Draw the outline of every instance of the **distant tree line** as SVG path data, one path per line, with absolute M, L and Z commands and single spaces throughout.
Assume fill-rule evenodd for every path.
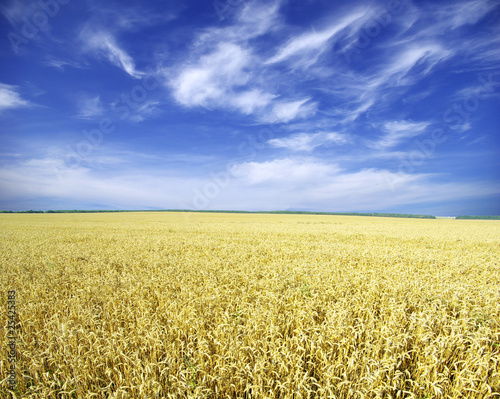
M 130 212 L 132 211 L 124 210 L 49 210 L 44 213 L 100 213 L 119 212 Z
M 405 218 L 436 219 L 436 217 L 431 215 L 418 215 L 410 214 L 388 213 L 370 213 L 348 212 L 321 212 L 299 211 L 256 211 L 254 212 L 250 211 L 228 210 L 172 210 L 167 210 L 57 210 L 37 211 L 32 210 L 26 211 L 0 211 L 0 213 L 105 213 L 128 212 L 191 212 L 214 213 L 231 213 L 254 214 L 293 214 L 316 215 L 366 216 L 383 217 Z M 465 216 L 459 218 L 476 218 L 474 217 L 469 217 Z M 491 217 L 495 219 L 499 217 Z
M 0 213 L 44 213 L 44 211 L 43 211 L 37 210 L 39 211 L 34 210 L 18 211 L 2 210 Z

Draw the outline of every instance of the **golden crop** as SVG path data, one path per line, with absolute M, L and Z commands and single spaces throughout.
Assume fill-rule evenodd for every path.
M 3 290 L 0 301 L 0 320 L 7 331 L 7 290 L 17 290 L 17 398 L 436 398 L 500 398 L 500 222 L 494 221 L 396 219 L 342 216 L 149 213 L 114 213 L 110 214 L 0 214 L 0 279 Z M 1 335 L 0 363 L 1 397 L 7 397 L 7 333 Z

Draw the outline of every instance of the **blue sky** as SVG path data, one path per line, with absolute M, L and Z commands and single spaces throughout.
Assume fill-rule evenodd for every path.
M 348 1 L 312 0 L 254 1 L 250 0 L 124 1 L 56 0 L 26 1 L 16 0 L 0 4 L 0 209 L 197 209 L 351 211 L 426 213 L 438 215 L 500 214 L 500 1 Z

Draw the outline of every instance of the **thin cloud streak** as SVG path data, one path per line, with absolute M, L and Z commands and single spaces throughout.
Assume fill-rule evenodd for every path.
M 294 134 L 290 137 L 278 139 L 272 139 L 268 141 L 268 144 L 276 148 L 284 148 L 294 152 L 304 151 L 305 152 L 311 152 L 316 148 L 321 146 L 340 145 L 347 143 L 349 140 L 347 136 L 335 132 L 329 133 L 320 132 L 312 134 L 302 133 Z
M 395 121 L 385 122 L 381 129 L 385 134 L 375 142 L 371 142 L 367 145 L 375 149 L 385 149 L 394 147 L 406 140 L 404 139 L 412 138 L 423 133 L 430 124 L 431 123 L 425 122 Z
M 103 57 L 116 66 L 123 70 L 132 77 L 138 79 L 142 77 L 145 73 L 136 70 L 135 63 L 131 56 L 118 46 L 116 40 L 110 33 L 103 30 L 100 30 L 94 26 L 87 26 L 80 32 L 80 38 L 84 44 L 84 48 L 97 56 Z
M 305 33 L 293 38 L 289 42 L 279 49 L 275 55 L 265 62 L 265 64 L 273 64 L 285 61 L 298 56 L 300 60 L 292 62 L 294 66 L 308 67 L 316 62 L 319 56 L 331 46 L 330 41 L 340 32 L 347 28 L 355 29 L 364 22 L 366 22 L 371 13 L 365 10 L 359 10 L 346 16 L 339 21 L 337 21 L 324 30 Z
M 21 98 L 20 94 L 18 93 L 18 89 L 16 86 L 0 83 L 0 112 L 7 109 L 12 109 L 21 107 L 25 107 L 29 105 L 29 102 Z
M 103 113 L 103 106 L 99 96 L 93 97 L 84 97 L 79 100 L 79 111 L 78 116 L 82 118 L 90 118 L 102 115 Z

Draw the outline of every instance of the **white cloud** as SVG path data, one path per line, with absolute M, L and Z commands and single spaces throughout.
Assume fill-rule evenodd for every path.
M 268 141 L 271 146 L 277 148 L 285 148 L 295 152 L 300 151 L 309 152 L 320 146 L 336 144 L 345 144 L 348 140 L 347 136 L 334 132 L 329 133 L 317 133 L 313 134 L 299 133 L 286 138 L 272 139 Z
M 372 98 L 368 98 L 368 99 L 364 101 L 362 96 L 358 102 L 356 107 L 352 109 L 347 109 L 341 110 L 340 115 L 340 119 L 342 123 L 354 122 L 359 117 L 363 114 L 367 112 L 373 105 L 376 100 Z
M 103 112 L 102 103 L 99 96 L 93 97 L 86 97 L 79 100 L 79 111 L 78 116 L 84 118 L 90 118 L 102 115 Z
M 127 52 L 120 48 L 115 39 L 110 33 L 89 25 L 84 28 L 80 33 L 80 37 L 84 44 L 87 51 L 93 52 L 108 59 L 111 63 L 125 71 L 126 73 L 135 78 L 140 78 L 145 74 L 136 69 L 135 63 L 131 56 Z
M 63 71 L 67 68 L 65 67 L 81 68 L 85 67 L 85 64 L 79 62 L 74 60 L 68 60 L 57 58 L 51 56 L 47 56 L 46 60 L 42 62 L 43 65 L 53 67 L 62 71 Z
M 254 87 L 250 84 L 251 72 L 250 67 L 254 59 L 248 50 L 236 44 L 223 42 L 218 44 L 213 51 L 201 57 L 192 64 L 188 63 L 181 66 L 179 72 L 171 77 L 168 82 L 173 91 L 173 96 L 180 104 L 190 107 L 198 106 L 210 108 L 215 107 L 232 109 L 247 115 L 260 113 L 276 96 L 260 88 Z
M 271 31 L 280 29 L 282 24 L 280 20 L 279 10 L 281 1 L 275 1 L 267 3 L 253 1 L 243 2 L 240 7 L 233 8 L 235 12 L 239 12 L 233 20 L 232 24 L 228 26 L 207 28 L 200 34 L 195 42 L 195 47 L 203 48 L 206 47 L 212 47 L 216 44 L 222 42 L 230 42 L 235 44 L 246 45 L 250 39 L 252 39 Z
M 430 89 L 407 96 L 402 99 L 403 103 L 408 104 L 416 103 L 425 98 L 430 96 L 430 95 L 434 93 L 434 89 Z
M 236 169 L 236 176 L 243 181 L 249 184 L 256 184 L 264 182 L 277 181 L 283 183 L 284 181 L 293 182 L 297 184 L 304 183 L 310 184 L 311 182 L 330 174 L 336 174 L 339 170 L 337 166 L 323 163 L 319 161 L 303 160 L 286 158 L 265 162 L 249 162 L 239 164 Z
M 472 127 L 471 123 L 469 122 L 463 122 L 465 123 L 455 125 L 451 128 L 455 131 L 459 133 L 463 133 L 471 129 Z
M 228 43 L 220 43 L 215 51 L 201 57 L 198 62 L 193 65 L 182 68 L 179 74 L 170 80 L 170 84 L 173 89 L 173 93 L 176 100 L 180 103 L 186 106 L 202 106 L 219 105 L 227 102 L 227 96 L 231 93 L 234 88 L 239 87 L 247 83 L 249 76 L 244 70 L 249 58 L 249 52 L 234 44 Z
M 141 122 L 150 117 L 156 113 L 161 102 L 157 101 L 146 101 L 141 105 L 133 111 L 133 113 L 130 117 L 131 120 L 135 122 Z
M 300 57 L 293 63 L 297 66 L 307 67 L 315 63 L 319 55 L 329 48 L 331 39 L 340 32 L 348 27 L 355 30 L 361 23 L 366 20 L 369 13 L 367 10 L 360 11 L 358 10 L 346 16 L 332 24 L 328 27 L 322 30 L 305 33 L 294 37 L 278 50 L 277 53 L 265 63 L 272 64 L 288 60 L 291 58 Z
M 298 118 L 305 118 L 313 115 L 316 111 L 318 104 L 315 102 L 310 102 L 310 98 L 300 99 L 302 100 L 288 101 L 275 102 L 271 110 L 259 119 L 263 123 L 286 123 Z
M 172 5 L 165 4 L 165 9 L 158 13 L 154 13 L 142 6 L 125 8 L 121 6 L 119 10 L 115 8 L 107 9 L 107 15 L 109 19 L 109 23 L 115 23 L 120 28 L 129 31 L 135 31 L 146 27 L 150 27 L 160 23 L 164 24 L 178 18 L 178 13 L 174 10 Z M 100 11 L 103 12 L 102 7 L 100 4 Z
M 404 121 L 395 121 L 387 122 L 382 126 L 382 130 L 386 133 L 375 142 L 370 142 L 369 146 L 376 149 L 384 149 L 394 147 L 406 140 L 405 139 L 414 137 L 423 133 L 430 123 L 426 122 L 413 122 L 402 120 Z
M 0 157 L 19 157 L 22 155 L 19 153 L 0 153 Z
M 27 106 L 30 104 L 27 101 L 22 99 L 20 95 L 17 91 L 17 87 L 16 86 L 4 84 L 0 83 L 0 110 L 17 108 Z
M 472 145 L 480 143 L 485 143 L 489 138 L 489 136 L 487 135 L 481 135 L 468 143 L 467 145 Z
M 500 93 L 492 87 L 487 88 L 482 85 L 478 84 L 477 85 L 464 87 L 456 92 L 449 100 L 454 102 L 458 102 L 462 103 L 468 100 L 478 101 L 478 102 L 494 97 L 499 97 Z
M 448 25 L 452 29 L 456 29 L 466 25 L 472 25 L 477 23 L 481 19 L 492 11 L 492 9 L 498 6 L 498 2 L 487 0 L 486 1 L 480 0 L 475 0 L 471 1 L 464 1 L 452 4 L 448 6 L 441 6 L 435 10 L 437 19 L 444 24 Z
M 450 56 L 451 52 L 439 44 L 435 43 L 424 44 L 422 43 L 417 43 L 408 47 L 407 47 L 397 55 L 390 66 L 385 70 L 384 74 L 385 82 L 395 81 L 393 83 L 399 84 L 403 78 L 407 77 L 413 69 L 413 74 L 424 76 L 437 64 Z
M 241 93 L 235 94 L 233 100 L 232 100 L 235 107 L 245 114 L 252 114 L 268 105 L 276 96 L 268 93 L 266 93 L 259 89 L 252 89 Z
M 347 81 L 346 90 L 354 96 L 360 95 L 361 99 L 373 101 L 375 96 L 380 98 L 380 89 L 392 89 L 399 86 L 410 85 L 429 74 L 438 64 L 443 62 L 448 59 L 453 55 L 453 50 L 447 48 L 436 42 L 424 42 L 412 41 L 409 43 L 404 43 L 394 44 L 396 49 L 392 51 L 394 55 L 387 57 L 389 61 L 385 63 L 381 62 L 374 68 L 377 71 L 369 75 L 358 75 Z
M 270 2 L 260 2 L 254 1 L 247 2 L 242 8 L 242 13 L 238 16 L 236 26 L 239 26 L 244 32 L 240 31 L 239 34 L 247 38 L 251 38 L 259 36 L 269 31 L 277 28 L 281 24 L 279 11 L 283 0 L 277 0 Z

